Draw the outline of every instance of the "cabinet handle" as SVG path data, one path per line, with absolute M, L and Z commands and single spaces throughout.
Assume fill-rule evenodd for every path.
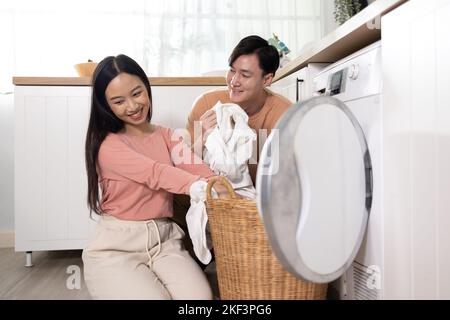
M 297 78 L 296 81 L 296 102 L 300 101 L 299 100 L 299 83 L 301 83 L 305 81 L 302 79 Z

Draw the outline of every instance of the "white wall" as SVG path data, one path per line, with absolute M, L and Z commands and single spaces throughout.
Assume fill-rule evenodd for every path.
M 323 37 L 335 30 L 339 25 L 336 22 L 334 16 L 334 9 L 335 1 L 333 0 L 322 0 L 321 7 L 321 11 L 320 13 L 322 18 L 321 21 L 322 33 L 322 37 Z M 369 5 L 377 0 L 368 0 L 368 5 Z
M 334 16 L 334 0 L 322 0 L 321 7 L 321 12 L 322 20 L 321 18 L 322 28 L 322 37 L 326 36 L 328 34 L 334 30 L 338 27 L 338 25 L 335 21 Z
M 0 233 L 12 231 L 14 228 L 14 148 L 14 119 L 13 96 L 12 94 L 6 95 L 0 94 L 0 166 Z

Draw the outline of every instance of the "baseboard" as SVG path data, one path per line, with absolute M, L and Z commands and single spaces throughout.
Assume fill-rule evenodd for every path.
M 14 247 L 15 243 L 15 236 L 14 231 L 0 231 L 0 248 L 10 248 Z

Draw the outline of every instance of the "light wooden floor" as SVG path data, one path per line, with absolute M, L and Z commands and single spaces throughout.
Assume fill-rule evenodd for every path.
M 81 250 L 73 251 L 55 251 L 33 252 L 33 267 L 25 267 L 25 252 L 16 253 L 13 248 L 0 249 L 0 299 L 23 299 L 27 300 L 32 299 L 67 300 L 71 299 L 78 300 L 90 299 L 90 297 L 82 277 L 83 264 L 81 258 Z M 72 266 L 78 266 L 81 271 L 81 278 L 80 289 L 69 289 L 73 283 L 70 277 L 74 275 L 71 268 L 78 269 Z M 66 286 L 69 278 L 69 288 Z
M 67 274 L 69 266 L 78 266 L 83 275 L 83 265 L 81 257 L 82 250 L 66 251 L 49 251 L 33 252 L 33 267 L 25 267 L 25 253 L 22 252 L 16 253 L 13 248 L 0 249 L 0 300 L 5 299 L 11 300 L 15 299 L 34 300 L 82 300 L 91 299 L 88 292 L 82 276 L 81 277 L 80 289 L 68 289 L 67 284 L 68 279 L 70 284 L 72 283 L 69 278 L 72 274 L 71 268 Z M 219 294 L 216 273 L 214 264 L 210 264 L 206 269 L 205 272 L 213 288 L 214 295 L 218 298 Z

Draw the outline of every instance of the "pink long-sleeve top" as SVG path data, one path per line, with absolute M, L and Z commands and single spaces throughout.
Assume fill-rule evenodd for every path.
M 143 138 L 122 133 L 109 133 L 101 145 L 98 156 L 98 164 L 99 178 L 102 191 L 101 208 L 103 212 L 124 220 L 144 220 L 173 216 L 172 194 L 188 194 L 190 185 L 196 181 L 211 178 L 215 174 L 177 137 L 173 134 L 173 130 L 159 126 L 154 126 L 154 131 Z

